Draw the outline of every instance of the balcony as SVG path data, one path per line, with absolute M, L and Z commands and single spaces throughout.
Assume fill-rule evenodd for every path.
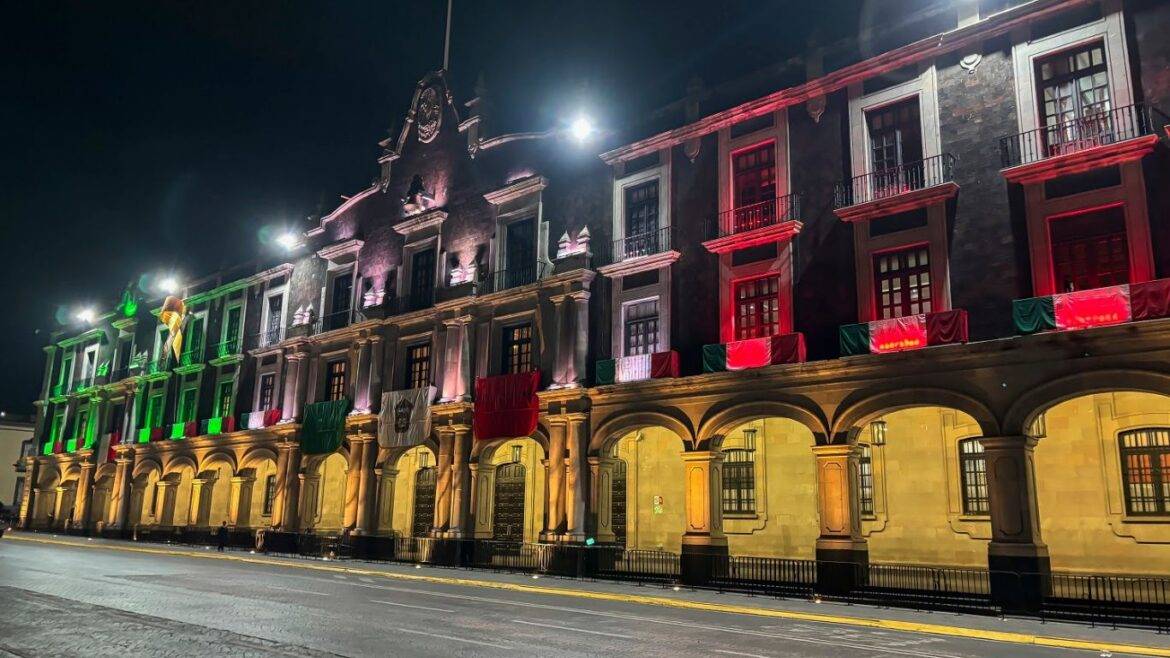
M 1018 334 L 1024 335 L 1048 331 L 1068 331 L 1115 325 L 1132 322 L 1170 317 L 1170 278 L 1151 281 L 1083 290 L 1048 296 L 1014 300 L 1012 312 L 1013 323 Z
M 204 359 L 204 349 L 202 341 L 185 344 L 184 349 L 180 356 L 178 366 L 181 367 L 195 365 L 203 363 Z
M 479 294 L 486 294 L 519 287 L 535 283 L 544 274 L 546 265 L 542 263 L 529 263 L 522 265 L 492 272 L 481 282 Z
M 262 348 L 272 346 L 278 344 L 281 340 L 282 327 L 272 327 L 252 335 L 249 338 L 249 345 L 253 348 Z
M 601 360 L 596 363 L 595 378 L 597 385 L 606 385 L 664 378 L 679 378 L 679 355 L 675 350 L 670 351 L 622 357 L 614 359 Z
M 722 212 L 708 225 L 707 239 L 703 244 L 712 253 L 725 253 L 779 241 L 790 239 L 800 231 L 802 225 L 797 219 L 800 214 L 800 197 L 794 193 L 783 197 L 745 206 Z
M 1099 113 L 1063 123 L 1039 128 L 1000 138 L 1000 152 L 1004 175 L 1009 181 L 1022 183 L 1035 182 L 1140 158 L 1152 150 L 1158 139 L 1158 133 L 1170 120 L 1161 111 L 1143 104 L 1135 104 Z
M 951 344 L 968 343 L 968 319 L 966 310 L 955 310 L 911 315 L 856 324 L 844 325 L 839 328 L 839 344 L 841 357 L 869 354 L 880 354 L 916 350 L 926 347 Z
M 364 315 L 357 309 L 347 309 L 324 315 L 319 318 L 313 323 L 312 334 L 319 334 L 344 328 L 356 322 L 360 322 L 365 319 Z
M 673 228 L 668 226 L 653 231 L 633 235 L 601 245 L 596 257 L 599 272 L 607 276 L 620 276 L 662 267 L 678 260 L 681 254 L 673 246 Z
M 169 372 L 171 365 L 170 353 L 168 352 L 162 357 L 146 363 L 142 367 L 141 374 L 149 376 Z
M 955 157 L 949 153 L 854 177 L 849 182 L 837 185 L 834 202 L 835 213 L 844 221 L 862 221 L 922 208 L 942 201 L 955 195 L 959 187 L 953 180 Z
M 200 421 L 199 428 L 199 436 L 208 436 L 234 432 L 236 429 L 234 416 L 225 416 L 212 418 Z
M 241 340 L 237 337 L 233 337 L 214 345 L 215 358 L 223 358 L 241 354 Z
M 91 388 L 96 384 L 96 377 L 92 375 L 77 380 L 72 383 L 70 389 L 70 393 L 77 393 L 82 392 Z

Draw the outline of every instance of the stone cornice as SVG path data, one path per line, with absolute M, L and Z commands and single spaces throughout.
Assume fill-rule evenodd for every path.
M 357 239 L 351 239 L 322 247 L 315 254 L 324 260 L 337 261 L 343 257 L 351 256 L 356 259 L 358 253 L 364 244 L 364 241 Z
M 1054 156 L 1035 162 L 1004 169 L 1001 173 L 1007 181 L 1020 184 L 1036 183 L 1072 174 L 1082 173 L 1089 170 L 1141 159 L 1153 151 L 1160 138 L 1155 134 L 1122 141 L 1117 143 L 1093 147 L 1065 155 Z
M 443 210 L 439 209 L 431 209 L 412 216 L 392 226 L 394 231 L 405 237 L 409 237 L 414 234 L 433 227 L 440 227 L 447 217 L 447 213 Z
M 535 175 L 517 181 L 497 190 L 483 194 L 485 200 L 494 205 L 501 205 L 527 195 L 537 193 L 547 187 L 548 181 L 543 176 Z
M 596 268 L 598 272 L 607 277 L 627 276 L 633 274 L 654 269 L 658 269 L 672 264 L 681 258 L 681 252 L 673 249 L 656 254 L 631 258 Z
M 872 220 L 941 203 L 957 195 L 959 187 L 954 181 L 890 196 L 863 203 L 836 209 L 834 213 L 844 222 L 854 222 Z

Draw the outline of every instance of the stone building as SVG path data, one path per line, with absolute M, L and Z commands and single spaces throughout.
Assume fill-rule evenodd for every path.
M 794 78 L 753 99 L 695 85 L 668 128 L 590 152 L 561 131 L 494 133 L 485 93 L 459 105 L 440 71 L 421 79 L 399 135 L 384 142 L 378 178 L 307 230 L 287 261 L 227 272 L 187 286 L 183 352 L 167 356 L 168 331 L 154 317 L 162 300 L 139 300 L 133 291 L 90 327 L 63 332 L 49 345 L 36 431 L 42 451 L 28 462 L 23 523 L 121 531 L 135 527 L 231 527 L 518 542 L 595 542 L 681 554 L 701 571 L 705 555 L 749 555 L 842 564 L 935 565 L 1017 573 L 1165 574 L 1170 571 L 1170 125 L 1170 5 L 1152 0 L 1033 0 L 1029 2 L 959 2 L 946 25 L 918 26 L 868 57 L 826 48 L 809 51 Z

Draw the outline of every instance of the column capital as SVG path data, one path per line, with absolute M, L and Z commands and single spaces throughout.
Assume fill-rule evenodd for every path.
M 848 456 L 860 454 L 860 447 L 856 444 L 828 444 L 824 445 L 816 445 L 811 448 L 815 456 L 828 458 L 833 457 Z
M 463 314 L 454 317 L 442 319 L 441 322 L 446 327 L 451 327 L 455 326 L 460 327 L 464 326 L 473 322 L 474 318 L 471 314 Z
M 702 450 L 704 451 L 686 451 L 682 453 L 682 458 L 684 462 L 705 462 L 722 461 L 723 455 L 721 451 Z
M 566 297 L 573 299 L 576 303 L 588 301 L 591 297 L 591 292 L 588 290 L 577 290 L 579 291 L 574 291 L 567 294 Z

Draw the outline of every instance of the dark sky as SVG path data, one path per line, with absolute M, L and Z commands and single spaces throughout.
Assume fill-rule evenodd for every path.
M 441 64 L 444 0 L 359 2 L 157 2 L 11 3 L 0 29 L 0 232 L 4 281 L 0 294 L 0 409 L 28 414 L 41 382 L 44 345 L 60 311 L 88 304 L 109 308 L 129 279 L 166 269 L 197 276 L 255 256 L 261 227 L 294 222 L 365 187 L 376 173 L 377 141 L 403 116 L 416 80 Z M 609 125 L 680 96 L 691 74 L 715 80 L 802 51 L 807 33 L 818 25 L 834 29 L 856 17 L 857 1 L 647 2 L 603 0 L 526 2 L 455 0 L 451 72 L 460 103 L 469 97 L 476 75 L 482 71 L 499 111 L 527 129 L 544 129 L 583 105 Z

